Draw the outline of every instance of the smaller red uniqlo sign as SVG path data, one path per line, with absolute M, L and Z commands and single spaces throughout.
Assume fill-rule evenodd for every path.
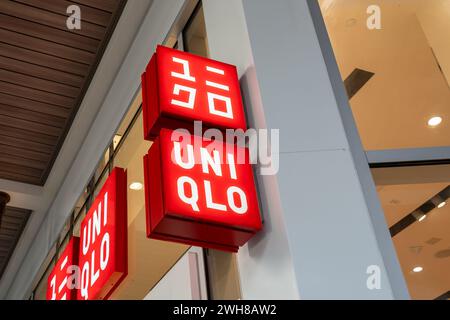
M 78 299 L 83 300 L 106 299 L 119 284 L 127 274 L 127 189 L 126 174 L 124 170 L 120 168 L 115 168 L 111 173 L 92 205 L 81 224 L 80 237 L 79 262 L 81 276 L 80 287 L 78 291 Z
M 48 277 L 46 299 L 49 300 L 76 300 L 76 283 L 77 279 L 74 277 L 77 273 L 78 263 L 79 237 L 72 237 L 68 243 L 65 249 L 61 254 L 56 264 Z
M 252 168 L 248 161 L 238 164 L 238 155 L 241 151 L 248 160 L 248 149 L 216 141 L 212 144 L 201 137 L 192 135 L 176 136 L 172 130 L 162 129 L 159 136 L 154 142 L 144 160 L 147 221 L 147 233 L 150 238 L 173 241 L 236 252 L 239 246 L 244 245 L 262 226 Z
M 158 46 L 156 51 L 142 76 L 144 135 L 146 139 L 151 140 L 155 138 L 162 127 L 174 129 L 180 127 L 192 126 L 194 120 L 203 121 L 204 126 L 222 129 L 246 129 L 246 124 L 236 67 L 231 65 L 162 46 Z

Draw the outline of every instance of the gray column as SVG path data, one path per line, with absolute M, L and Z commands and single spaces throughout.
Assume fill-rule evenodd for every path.
M 359 138 L 316 1 L 294 0 L 236 0 L 230 1 L 204 0 L 204 9 L 211 57 L 238 65 L 247 110 L 252 126 L 280 129 L 280 171 L 276 177 L 258 177 L 265 218 L 264 231 L 238 254 L 243 298 L 362 299 L 409 299 L 408 293 L 376 193 L 375 188 Z M 367 267 L 377 265 L 381 272 L 381 289 L 369 290 L 366 284 L 368 278 Z

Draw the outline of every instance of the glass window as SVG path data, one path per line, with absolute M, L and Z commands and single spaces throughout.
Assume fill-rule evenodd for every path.
M 104 155 L 103 156 L 100 160 L 95 171 L 95 173 L 93 178 L 96 182 L 102 174 L 106 171 L 108 171 L 104 169 L 107 167 L 109 161 L 110 153 L 110 148 L 108 147 L 105 151 Z
M 100 192 L 109 175 L 109 171 L 108 170 L 104 170 L 100 176 L 97 179 L 94 190 L 93 195 L 93 199 L 97 198 L 96 197 Z
M 166 273 L 144 298 L 144 300 L 203 300 L 207 299 L 207 292 L 204 268 L 203 253 L 202 249 L 197 247 L 191 247 Z
M 42 279 L 37 286 L 35 290 L 34 300 L 46 300 L 47 284 L 47 279 L 51 272 L 53 268 L 54 264 L 54 262 L 52 262 L 44 275 Z
M 189 248 L 189 246 L 168 242 L 148 239 L 146 233 L 146 224 L 145 201 L 143 185 L 143 158 L 151 146 L 151 142 L 144 140 L 142 136 L 143 126 L 142 113 L 140 113 L 128 134 L 124 139 L 122 145 L 114 158 L 114 166 L 125 168 L 127 173 L 127 179 L 128 185 L 135 184 L 140 184 L 141 188 L 127 189 L 128 215 L 128 275 L 111 296 L 110 299 L 143 299 L 148 293 L 150 288 L 153 288 L 164 275 L 178 260 Z
M 39 271 L 38 272 L 41 276 L 35 287 L 33 298 L 35 300 L 46 300 L 47 286 L 47 280 L 55 264 L 55 258 L 54 260 L 55 250 L 55 246 L 53 246 L 46 258 Z
M 445 295 L 450 291 L 450 205 L 449 201 L 450 193 L 450 165 L 439 165 L 435 166 L 422 166 L 372 169 L 378 192 L 397 253 L 412 299 L 435 299 L 441 297 L 450 297 Z
M 69 217 L 64 225 L 62 230 L 60 233 L 60 238 L 62 242 L 61 248 L 62 247 L 61 251 L 64 250 L 65 246 L 69 239 L 71 235 L 70 234 L 71 225 L 72 221 L 72 217 L 70 215 Z
M 207 259 L 209 276 L 210 290 L 211 299 L 216 300 L 237 300 L 241 298 L 239 278 L 237 263 L 236 258 L 236 254 L 215 250 L 207 249 Z
M 365 150 L 437 147 L 450 145 L 450 42 L 448 38 L 450 31 L 450 7 L 447 0 L 424 1 L 420 0 L 319 0 L 324 19 L 340 72 L 349 96 L 350 103 Z
M 87 189 L 85 187 L 84 191 L 77 201 L 75 205 L 74 210 L 75 214 L 79 214 L 77 213 L 81 210 L 87 199 L 88 195 Z
M 438 152 L 432 148 L 450 146 L 450 47 L 447 35 L 450 30 L 450 7 L 445 0 L 422 1 L 418 0 L 380 0 L 376 1 L 362 0 L 318 0 L 341 75 L 348 95 L 351 108 L 365 149 L 369 151 L 383 151 L 368 154 L 387 154 L 386 149 L 430 148 L 430 154 Z M 400 163 L 390 163 L 391 167 L 371 168 L 385 216 L 412 299 L 450 299 L 450 208 L 448 204 L 450 177 L 450 165 L 424 165 L 421 159 L 407 159 L 411 166 L 404 166 Z M 393 159 L 401 159 L 407 152 L 414 156 L 419 153 L 407 149 L 400 152 L 395 150 Z
M 86 208 L 87 207 L 83 206 L 76 217 L 74 223 L 73 232 L 73 236 L 77 236 L 78 237 L 80 236 L 80 232 L 81 224 L 82 221 L 86 215 Z
M 201 3 L 195 8 L 195 10 L 183 31 L 183 35 L 184 51 L 192 53 L 198 55 L 206 57 L 208 56 L 208 47 L 206 31 L 203 9 Z
M 57 254 L 57 258 L 59 259 L 64 251 L 71 238 L 71 235 L 67 233 L 66 234 L 60 241 L 61 241 L 59 246 Z

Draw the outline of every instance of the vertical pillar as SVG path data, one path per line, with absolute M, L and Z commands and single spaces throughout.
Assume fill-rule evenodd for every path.
M 276 176 L 259 176 L 258 180 L 265 222 L 263 231 L 238 253 L 243 299 L 277 298 L 328 299 L 408 299 L 408 293 L 376 193 L 365 156 L 356 129 L 316 1 L 296 0 L 273 1 L 269 0 L 204 0 L 205 20 L 211 58 L 237 65 L 250 125 L 256 128 L 280 129 L 280 170 Z M 381 288 L 370 290 L 367 285 L 368 266 L 376 266 L 380 272 Z

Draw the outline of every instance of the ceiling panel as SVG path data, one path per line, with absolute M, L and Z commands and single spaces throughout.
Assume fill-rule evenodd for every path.
M 0 5 L 0 178 L 40 185 L 44 184 L 98 64 L 125 4 L 127 0 L 78 0 L 74 1 L 58 0 L 1 0 Z M 81 30 L 69 30 L 66 25 L 68 16 L 66 12 L 68 5 L 79 5 L 81 12 Z
M 2 275 L 9 259 L 26 224 L 31 213 L 31 211 L 29 210 L 7 206 L 3 215 L 0 228 L 0 279 Z

